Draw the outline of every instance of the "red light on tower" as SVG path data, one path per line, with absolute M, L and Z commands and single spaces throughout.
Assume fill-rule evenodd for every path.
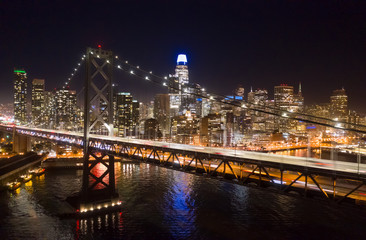
M 101 48 L 101 45 L 98 45 L 98 48 Z

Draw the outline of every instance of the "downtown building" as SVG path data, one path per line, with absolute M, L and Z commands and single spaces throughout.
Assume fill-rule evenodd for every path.
M 331 96 L 330 97 L 330 117 L 334 119 L 337 119 L 337 121 L 345 121 L 347 120 L 348 110 L 348 97 L 344 88 L 340 89 L 338 89 L 333 91 Z
M 117 100 L 117 115 L 116 119 L 117 125 L 117 135 L 121 137 L 132 136 L 138 136 L 139 131 L 138 127 L 139 125 L 139 109 L 140 105 L 138 101 L 133 99 L 131 93 L 121 92 L 117 94 L 116 102 Z
M 77 103 L 76 92 L 75 90 L 63 89 L 58 89 L 60 90 L 56 90 L 55 97 L 56 122 L 56 126 L 58 129 L 67 130 L 75 130 L 78 128 L 77 119 Z
M 39 126 L 41 124 L 45 125 L 45 110 L 46 112 L 45 105 L 45 80 L 43 79 L 35 79 L 32 81 L 31 100 L 31 112 L 32 122 L 35 126 Z
M 288 116 L 287 112 L 304 112 L 304 100 L 301 89 L 301 84 L 299 84 L 299 89 L 298 94 L 294 94 L 294 87 L 286 84 L 282 84 L 279 86 L 274 86 L 274 106 L 278 112 L 279 111 L 282 116 Z M 275 117 L 275 130 L 281 132 L 290 132 L 294 133 L 299 131 L 298 126 L 298 121 L 287 119 L 283 117 Z
M 14 69 L 14 122 L 16 123 L 23 124 L 27 123 L 27 107 L 26 109 L 27 101 L 27 74 L 24 70 Z
M 203 91 L 199 84 L 191 83 L 189 81 L 189 74 L 187 62 L 187 58 L 185 54 L 179 54 L 177 58 L 177 63 L 174 75 L 169 75 L 168 82 L 168 86 L 170 102 L 170 117 L 176 117 L 174 116 L 184 115 L 186 111 L 190 111 L 191 114 L 198 116 L 202 116 L 202 99 L 198 96 L 201 96 Z
M 174 116 L 175 115 L 171 115 L 170 108 L 171 107 L 170 100 L 171 95 L 167 94 L 157 94 L 154 99 L 154 117 L 157 121 L 159 125 L 159 128 L 164 138 L 171 135 L 171 120 Z

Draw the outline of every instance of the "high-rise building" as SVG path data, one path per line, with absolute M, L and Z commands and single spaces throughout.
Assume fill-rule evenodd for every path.
M 148 119 L 153 118 L 154 108 L 154 101 L 149 101 L 151 102 L 144 103 L 140 103 L 140 108 L 139 106 L 140 114 L 140 118 L 141 120 L 145 120 Z
M 168 82 L 168 93 L 171 94 L 179 94 L 180 90 L 180 86 L 178 77 L 177 77 L 174 75 L 169 75 Z
M 274 100 L 275 108 L 285 111 L 294 111 L 294 91 L 293 86 L 289 86 L 286 84 L 282 84 L 279 86 L 275 86 L 274 89 Z M 275 128 L 280 132 L 288 132 L 295 127 L 293 122 L 286 118 L 277 117 L 276 119 L 275 117 Z M 285 115 L 286 113 L 282 114 Z
M 140 112 L 140 103 L 136 100 L 132 100 L 132 130 L 134 130 L 134 133 L 132 135 L 138 136 L 138 130 L 139 132 L 138 126 L 139 128 Z
M 139 102 L 133 99 L 132 95 L 129 93 L 123 92 L 121 92 L 117 94 L 117 118 L 118 136 L 124 137 L 125 136 L 135 136 L 137 132 L 136 128 L 138 124 L 139 118 Z
M 188 110 L 185 114 L 186 115 L 177 116 L 171 119 L 171 128 L 172 140 L 175 142 L 186 144 L 199 144 L 200 142 L 199 130 L 200 126 L 200 120 L 193 115 L 192 116 Z
M 34 79 L 32 82 L 32 90 L 31 92 L 32 96 L 31 109 L 32 121 L 35 126 L 37 126 L 41 123 L 44 123 L 45 117 L 45 113 L 42 111 L 45 111 L 45 80 L 43 79 Z
M 27 75 L 25 71 L 23 70 L 14 69 L 14 120 L 16 123 L 25 124 L 27 121 L 26 107 L 27 101 Z
M 200 85 L 195 83 L 189 83 L 184 86 L 188 86 L 182 89 L 184 91 L 181 95 L 181 101 L 180 110 L 179 108 L 180 115 L 184 115 L 186 111 L 189 111 L 190 113 L 199 117 L 202 115 L 202 97 L 201 99 L 202 93 L 202 89 Z
M 289 86 L 286 84 L 282 84 L 279 86 L 275 86 L 274 89 L 274 98 L 275 106 L 280 109 L 288 111 L 292 105 L 294 100 L 294 95 L 293 86 Z
M 175 71 L 175 75 L 178 80 L 180 89 L 181 91 L 179 92 L 183 91 L 184 85 L 189 83 L 189 75 L 187 63 L 187 58 L 185 54 L 179 54 L 177 58 L 177 65 Z
M 75 123 L 77 115 L 76 95 L 76 91 L 72 90 L 64 89 L 60 89 L 58 90 L 57 90 L 55 95 L 56 101 L 56 124 L 58 128 L 63 129 L 72 130 L 76 127 Z
M 340 120 L 345 120 L 346 116 L 348 112 L 348 98 L 346 92 L 344 88 L 336 90 L 334 90 L 330 98 L 330 107 L 331 117 L 333 118 L 337 118 Z
M 154 99 L 154 118 L 158 121 L 160 128 L 159 128 L 161 131 L 164 137 L 168 134 L 170 133 L 170 108 L 171 106 L 170 101 L 170 97 L 172 97 L 168 94 L 157 94 Z
M 147 139 L 156 139 L 161 137 L 161 134 L 159 130 L 159 124 L 156 119 L 152 118 L 148 119 L 147 118 L 144 124 L 144 138 Z
M 304 110 L 304 97 L 302 95 L 301 83 L 299 83 L 299 87 L 298 94 L 294 94 L 294 111 L 299 112 L 303 112 Z
M 243 88 L 240 84 L 235 90 L 234 92 L 235 96 L 241 97 L 244 98 L 244 93 L 245 91 L 244 86 Z
M 52 129 L 53 129 L 57 126 L 55 126 L 56 122 L 56 103 L 55 94 L 54 92 L 46 91 L 44 93 L 44 101 L 45 105 L 44 112 L 43 117 L 44 115 L 44 123 L 42 126 L 42 127 Z
M 265 89 L 258 89 L 253 92 L 252 89 L 248 94 L 248 103 L 253 104 L 255 109 L 256 108 L 262 108 L 263 106 L 267 106 L 268 95 L 268 91 Z M 254 133 L 265 132 L 266 130 L 266 120 L 267 115 L 264 113 L 259 111 L 249 111 L 252 125 L 252 130 Z
M 268 91 L 265 89 L 257 89 L 257 90 L 253 92 L 252 89 L 248 94 L 248 102 L 253 104 L 258 105 L 264 106 L 268 98 Z

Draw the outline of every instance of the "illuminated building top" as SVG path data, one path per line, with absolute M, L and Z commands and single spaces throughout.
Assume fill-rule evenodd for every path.
M 187 58 L 185 54 L 179 54 L 177 58 L 177 65 L 182 65 L 180 64 L 186 65 L 187 63 Z

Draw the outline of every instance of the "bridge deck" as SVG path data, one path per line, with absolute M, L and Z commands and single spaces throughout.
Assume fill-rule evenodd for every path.
M 266 167 L 271 167 L 280 169 L 308 171 L 313 173 L 317 173 L 330 176 L 336 175 L 338 176 L 349 177 L 366 180 L 366 164 L 347 162 L 302 157 L 290 156 L 239 150 L 191 145 L 165 142 L 128 138 L 104 136 L 105 135 L 96 135 L 90 134 L 90 140 L 94 142 L 106 144 L 109 146 L 121 144 L 128 145 L 133 147 L 150 148 L 165 152 L 174 151 L 178 153 L 213 159 L 223 159 L 234 162 L 245 163 L 261 164 Z M 23 127 L 15 127 L 19 133 L 30 136 L 44 138 L 52 141 L 63 142 L 79 146 L 81 146 L 83 135 L 82 133 L 64 131 L 60 130 L 52 130 Z M 1 125 L 4 130 L 11 131 L 12 127 Z

